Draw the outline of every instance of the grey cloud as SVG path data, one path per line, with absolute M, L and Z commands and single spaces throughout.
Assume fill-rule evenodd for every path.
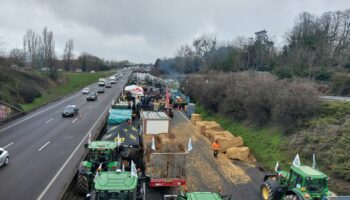
M 46 25 L 54 32 L 56 41 L 57 51 L 62 49 L 66 40 L 73 38 L 75 42 L 76 52 L 86 51 L 108 59 L 127 59 L 138 62 L 154 62 L 157 57 L 172 56 L 180 45 L 191 42 L 194 37 L 204 32 L 215 33 L 220 39 L 229 41 L 240 35 L 253 36 L 254 32 L 263 29 L 268 30 L 270 35 L 274 36 L 280 41 L 285 32 L 292 28 L 293 22 L 298 13 L 305 11 L 317 14 L 330 10 L 345 9 L 348 5 L 348 0 L 335 0 L 331 1 L 323 0 L 250 0 L 245 1 L 237 0 L 179 0 L 175 1 L 165 0 L 93 0 L 71 0 L 49 1 L 45 0 L 19 1 L 4 0 L 0 8 L 0 35 L 9 40 L 10 46 L 21 44 L 21 37 L 27 28 L 33 28 L 38 31 Z M 17 42 L 13 41 L 15 37 L 19 37 Z M 5 36 L 13 33 L 11 37 Z

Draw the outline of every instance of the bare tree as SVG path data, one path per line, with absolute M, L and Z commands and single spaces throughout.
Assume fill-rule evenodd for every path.
M 16 64 L 18 66 L 24 66 L 24 62 L 25 60 L 24 55 L 24 51 L 21 49 L 16 48 L 11 50 L 9 56 L 11 63 Z
M 25 53 L 26 61 L 26 62 L 31 68 L 36 66 L 38 63 L 40 59 L 40 48 L 41 38 L 34 30 L 30 29 L 29 28 L 23 38 L 23 49 Z
M 74 58 L 73 50 L 74 48 L 74 44 L 73 39 L 69 39 L 66 43 L 63 55 L 63 60 L 65 69 L 68 71 L 68 70 L 72 70 L 72 61 Z
M 43 41 L 42 48 L 43 51 L 42 54 L 45 66 L 48 68 L 49 68 L 50 76 L 51 79 L 56 80 L 58 77 L 57 71 L 57 67 L 55 65 L 55 44 L 53 36 L 53 32 L 47 30 L 47 27 L 45 27 L 42 32 L 42 43 Z

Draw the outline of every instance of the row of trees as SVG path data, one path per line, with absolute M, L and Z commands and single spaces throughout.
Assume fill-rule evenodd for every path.
M 239 37 L 233 42 L 219 43 L 216 37 L 212 35 L 205 34 L 195 39 L 191 45 L 187 44 L 179 48 L 174 58 L 158 59 L 155 65 L 160 70 L 166 72 L 171 72 L 190 73 L 203 70 L 238 71 L 252 69 L 262 71 L 270 71 L 283 78 L 296 76 L 322 80 L 326 80 L 330 77 L 331 73 L 339 68 L 350 68 L 350 9 L 342 11 L 327 12 L 319 16 L 316 16 L 306 12 L 302 13 L 298 16 L 292 29 L 286 34 L 285 38 L 286 44 L 281 48 L 277 48 L 273 40 L 269 38 L 266 30 L 259 31 L 255 33 L 255 37 Z
M 46 75 L 55 81 L 58 77 L 57 69 L 63 69 L 67 71 L 73 71 L 80 69 L 83 71 L 96 71 L 107 70 L 113 68 L 120 68 L 130 63 L 127 61 L 105 60 L 83 51 L 78 57 L 74 53 L 74 42 L 72 38 L 68 40 L 65 45 L 62 56 L 58 56 L 55 50 L 55 43 L 53 31 L 49 30 L 45 27 L 40 34 L 31 29 L 27 30 L 23 37 L 23 49 L 15 48 L 9 51 L 6 50 L 6 43 L 0 37 L 0 65 L 5 66 L 10 66 L 25 67 L 33 69 L 41 69 L 48 72 Z

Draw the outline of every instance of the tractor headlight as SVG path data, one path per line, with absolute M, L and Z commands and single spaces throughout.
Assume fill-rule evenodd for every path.
M 307 200 L 308 199 L 310 198 L 310 194 L 306 193 L 305 192 L 304 196 Z

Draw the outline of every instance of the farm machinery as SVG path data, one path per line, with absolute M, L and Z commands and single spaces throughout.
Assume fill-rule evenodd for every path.
M 115 142 L 109 141 L 92 141 L 84 146 L 89 149 L 87 160 L 81 162 L 78 173 L 77 182 L 77 189 L 80 194 L 85 195 L 90 191 L 92 186 L 93 178 L 97 170 L 110 171 L 114 171 L 118 168 L 118 163 L 115 158 L 116 151 L 117 145 Z
M 297 156 L 298 160 L 296 165 L 294 161 L 289 171 L 281 170 L 277 163 L 276 168 L 276 173 L 272 174 L 268 174 L 264 176 L 263 182 L 261 185 L 261 193 L 262 199 L 267 200 L 325 200 L 329 198 L 326 198 L 334 194 L 328 189 L 328 176 L 314 167 L 304 165 L 300 165 L 299 156 Z

